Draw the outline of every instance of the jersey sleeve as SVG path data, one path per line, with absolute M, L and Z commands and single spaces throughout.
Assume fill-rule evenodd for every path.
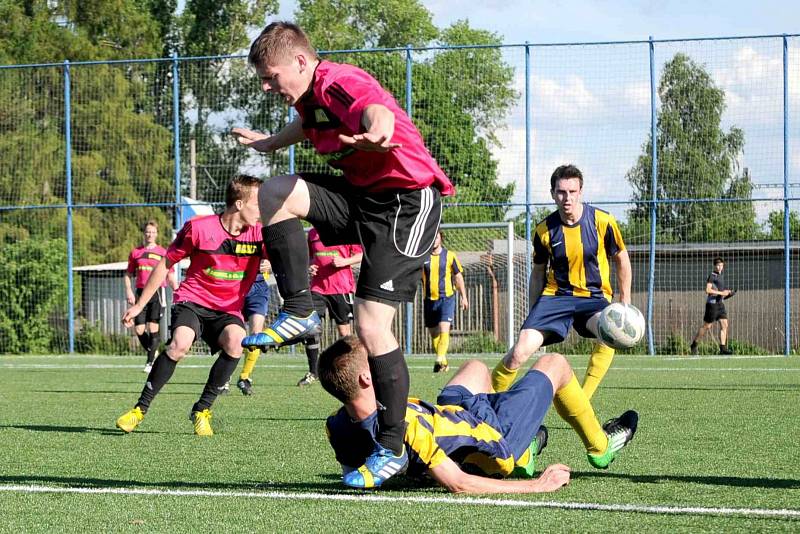
M 136 273 L 136 267 L 135 248 L 129 255 L 127 268 L 126 273 L 132 276 Z
M 454 253 L 452 256 L 451 268 L 452 272 L 453 275 L 458 274 L 463 272 L 463 267 L 457 256 Z
M 604 238 L 604 245 L 607 255 L 610 257 L 614 256 L 625 249 L 625 245 L 617 222 L 613 216 L 609 215 L 608 222 Z
M 323 104 L 335 114 L 343 124 L 353 132 L 358 133 L 362 131 L 362 116 L 365 108 L 372 104 L 380 104 L 384 105 L 387 93 L 378 82 L 365 73 L 361 76 L 345 73 L 336 76 L 323 91 L 322 100 Z
M 405 441 L 409 446 L 417 455 L 420 461 L 426 465 L 429 469 L 433 468 L 442 463 L 447 456 L 444 450 L 439 447 L 432 432 L 432 428 L 427 422 L 420 420 L 422 416 L 418 415 L 412 419 L 407 421 L 408 425 L 406 430 Z
M 537 230 L 534 235 L 533 246 L 534 251 L 533 260 L 534 264 L 545 264 L 548 262 L 550 254 L 548 247 L 544 243 L 541 236 L 539 231 Z
M 166 256 L 169 262 L 173 265 L 191 254 L 194 249 L 195 244 L 194 242 L 195 238 L 193 229 L 192 220 L 186 222 L 182 229 L 178 233 L 175 239 L 167 249 Z

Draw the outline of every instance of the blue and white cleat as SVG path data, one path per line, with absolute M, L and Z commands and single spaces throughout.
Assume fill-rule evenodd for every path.
M 277 348 L 298 343 L 310 336 L 319 335 L 321 322 L 316 310 L 304 318 L 296 317 L 281 311 L 273 324 L 260 333 L 247 336 L 242 340 L 241 345 L 248 348 L 255 347 L 262 349 Z
M 348 487 L 363 489 L 380 487 L 386 480 L 397 474 L 404 472 L 408 465 L 408 455 L 404 447 L 402 454 L 396 457 L 390 449 L 384 448 L 377 444 L 371 455 L 366 459 L 365 464 L 358 468 L 343 475 L 343 483 Z

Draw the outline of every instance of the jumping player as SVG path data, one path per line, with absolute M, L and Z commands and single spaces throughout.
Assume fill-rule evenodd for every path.
M 158 226 L 156 222 L 151 220 L 146 223 L 143 229 L 143 244 L 133 249 L 129 255 L 126 274 L 123 278 L 128 305 L 133 305 L 141 293 L 154 268 L 166 254 L 166 250 L 157 244 Z M 149 374 L 156 356 L 157 349 L 159 344 L 159 326 L 166 304 L 165 288 L 168 280 L 171 288 L 177 291 L 178 285 L 175 275 L 174 269 L 170 269 L 164 281 L 134 320 L 134 330 L 147 356 L 144 372 Z M 131 277 L 135 280 L 132 286 Z
M 403 445 L 405 403 L 409 386 L 408 367 L 391 328 L 397 304 L 413 299 L 425 256 L 432 246 L 441 216 L 441 196 L 453 194 L 455 189 L 428 152 L 417 129 L 393 97 L 373 77 L 357 67 L 321 60 L 303 31 L 295 25 L 277 21 L 267 26 L 251 45 L 249 59 L 260 79 L 263 92 L 274 93 L 297 111 L 297 118 L 272 136 L 241 128 L 232 130 L 239 142 L 261 152 L 271 152 L 307 139 L 334 169 L 340 170 L 344 175 L 310 174 L 276 176 L 264 184 L 259 195 L 264 241 L 285 306 L 276 320 L 262 335 L 247 338 L 245 345 L 276 346 L 299 341 L 319 331 L 319 316 L 315 313 L 307 275 L 309 259 L 300 217 L 312 223 L 327 246 L 360 243 L 364 255 L 355 296 L 355 321 L 358 335 L 367 349 L 377 397 L 384 408 L 380 413 L 377 446 L 365 463 L 367 469 L 376 474 L 388 466 L 402 467 L 408 461 Z
M 437 234 L 429 259 L 423 265 L 423 292 L 424 296 L 423 305 L 424 323 L 431 336 L 436 359 L 433 369 L 433 373 L 446 372 L 449 368 L 447 358 L 449 343 L 450 329 L 454 318 L 456 301 L 455 293 L 457 288 L 460 295 L 460 305 L 462 310 L 468 310 L 469 302 L 463 276 L 463 267 L 454 253 L 443 246 L 443 235 L 441 231 Z
M 171 325 L 171 340 L 165 353 L 156 360 L 136 405 L 117 419 L 116 426 L 125 432 L 131 432 L 141 423 L 154 398 L 171 377 L 178 362 L 186 356 L 194 341 L 200 337 L 207 343 L 212 353 L 221 352 L 211 368 L 208 379 L 199 399 L 192 407 L 190 415 L 196 435 L 212 437 L 211 406 L 235 369 L 242 354 L 241 342 L 246 334 L 241 312 L 245 295 L 256 277 L 263 250 L 261 242 L 257 192 L 262 180 L 240 174 L 227 185 L 225 211 L 220 215 L 211 215 L 192 219 L 184 225 L 153 272 L 136 303 L 125 312 L 122 322 L 129 327 L 165 278 L 169 268 L 187 256 L 192 261 L 174 298 Z
M 360 245 L 341 245 L 329 247 L 322 242 L 316 229 L 312 228 L 308 234 L 308 243 L 310 259 L 309 273 L 311 276 L 310 287 L 315 310 L 321 319 L 329 316 L 336 323 L 337 331 L 340 337 L 351 334 L 351 321 L 353 317 L 353 295 L 355 284 L 352 267 L 360 263 L 363 255 Z M 318 335 L 304 341 L 309 370 L 297 384 L 300 388 L 314 383 L 317 379 L 317 362 L 319 354 L 320 340 Z
M 599 314 L 612 300 L 610 273 L 611 262 L 615 263 L 619 301 L 630 305 L 631 281 L 631 265 L 618 225 L 611 214 L 582 202 L 583 175 L 573 164 L 557 167 L 551 177 L 551 194 L 558 208 L 535 228 L 533 266 L 529 288 L 531 308 L 515 345 L 496 366 L 492 374 L 492 384 L 496 391 L 506 391 L 513 382 L 520 368 L 539 347 L 561 342 L 565 339 L 571 325 L 583 337 L 596 339 Z M 613 361 L 614 350 L 597 341 L 587 367 L 583 388 L 590 399 Z
M 562 418 L 572 426 L 585 445 L 589 462 L 595 468 L 606 469 L 620 450 L 632 440 L 638 426 L 638 413 L 629 411 L 601 426 L 565 358 L 559 354 L 547 354 L 539 358 L 528 373 L 507 392 L 491 393 L 489 369 L 477 359 L 466 362 L 441 392 L 435 405 L 413 398 L 408 399 L 405 417 L 408 426 L 404 438 L 411 457 L 407 472 L 413 476 L 428 474 L 449 491 L 463 493 L 526 493 L 554 491 L 569 481 L 569 467 L 559 464 L 548 467 L 539 478 L 533 480 L 536 456 L 546 444 L 547 432 L 541 424 L 552 402 Z M 369 453 L 374 444 L 378 410 L 365 351 L 357 338 L 351 336 L 340 339 L 322 353 L 319 366 L 320 381 L 324 388 L 345 405 L 326 421 L 327 435 L 343 471 L 345 484 L 357 487 L 379 487 L 387 477 L 387 473 L 374 474 L 364 468 L 356 468 Z M 521 476 L 530 480 L 503 481 L 498 477 Z

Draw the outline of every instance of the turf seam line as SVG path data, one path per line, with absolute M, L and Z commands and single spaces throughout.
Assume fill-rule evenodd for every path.
M 141 495 L 188 497 L 212 497 L 261 498 L 281 500 L 301 499 L 306 500 L 314 500 L 384 502 L 396 502 L 400 501 L 409 503 L 475 505 L 526 508 L 542 508 L 655 514 L 741 516 L 800 518 L 800 510 L 792 509 L 769 509 L 753 508 L 654 506 L 627 504 L 611 504 L 545 501 L 533 501 L 471 497 L 423 497 L 364 494 L 259 492 L 229 492 L 210 490 L 168 490 L 133 488 L 94 487 L 58 487 L 31 485 L 0 485 L 0 492 L 55 493 Z

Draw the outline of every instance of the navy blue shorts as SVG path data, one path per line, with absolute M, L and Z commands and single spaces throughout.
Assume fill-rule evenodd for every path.
M 542 296 L 530 311 L 521 329 L 534 329 L 542 333 L 544 338 L 543 346 L 562 342 L 567 336 L 570 326 L 574 326 L 577 333 L 584 338 L 595 338 L 594 334 L 586 328 L 587 321 L 595 314 L 606 308 L 611 303 L 604 298 L 563 296 Z
M 500 431 L 515 457 L 520 459 L 530 446 L 552 402 L 553 396 L 553 387 L 548 377 L 539 370 L 530 370 L 508 390 L 500 393 L 484 393 L 474 394 L 462 385 L 445 386 L 435 402 L 439 405 L 455 405 L 464 408 L 481 420 Z
M 268 283 L 262 279 L 254 282 L 246 296 L 242 313 L 247 321 L 253 315 L 259 315 L 266 316 L 268 311 L 270 295 L 270 289 Z
M 455 295 L 448 297 L 442 297 L 437 300 L 424 299 L 424 323 L 426 328 L 432 328 L 437 326 L 441 322 L 446 322 L 453 323 L 456 301 Z

